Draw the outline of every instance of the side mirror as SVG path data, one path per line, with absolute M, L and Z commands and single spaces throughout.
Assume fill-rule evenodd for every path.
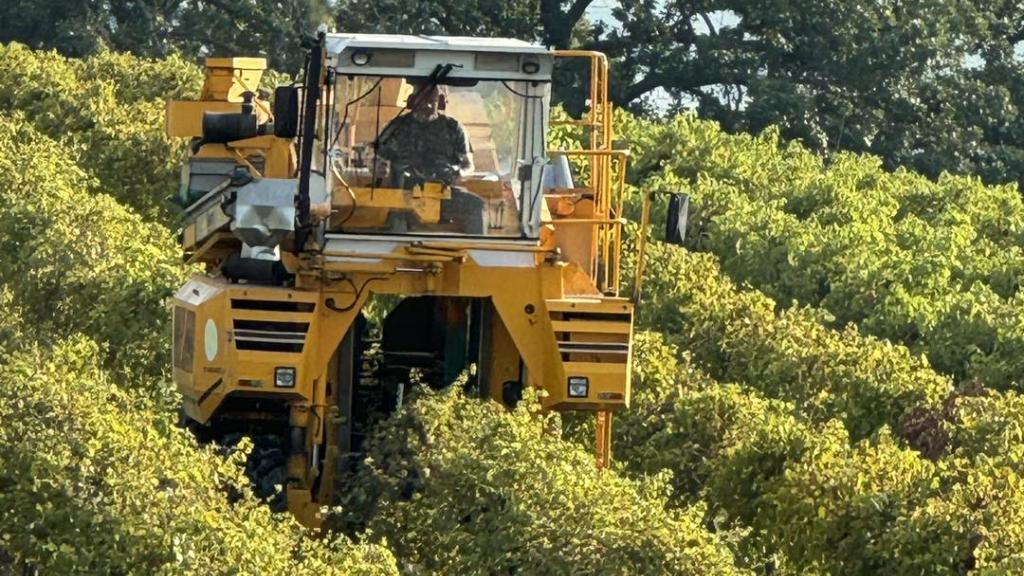
M 685 240 L 689 208 L 689 197 L 681 193 L 672 193 L 670 197 L 667 216 L 664 241 L 667 243 L 682 246 Z
M 274 124 L 274 135 L 280 138 L 294 138 L 298 135 L 299 123 L 299 99 L 298 88 L 294 86 L 279 86 L 275 89 L 273 106 Z

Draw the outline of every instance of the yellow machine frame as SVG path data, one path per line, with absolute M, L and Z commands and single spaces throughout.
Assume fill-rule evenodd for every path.
M 591 187 L 548 191 L 544 233 L 536 243 L 410 239 L 385 252 L 343 251 L 305 252 L 284 262 L 296 278 L 292 287 L 231 283 L 214 273 L 195 276 L 175 294 L 174 378 L 188 419 L 207 424 L 229 400 L 270 399 L 287 402 L 289 427 L 304 431 L 301 448 L 288 456 L 287 506 L 303 524 L 318 526 L 321 506 L 331 503 L 334 488 L 332 463 L 346 450 L 336 431 L 345 425 L 344 393 L 338 363 L 356 318 L 371 294 L 407 296 L 420 295 L 484 299 L 492 316 L 485 335 L 491 351 L 480 371 L 487 375 L 490 397 L 502 399 L 501 382 L 518 378 L 525 365 L 527 384 L 545 391 L 543 406 L 555 410 L 585 410 L 597 412 L 596 453 L 600 467 L 610 462 L 612 411 L 629 406 L 633 302 L 619 296 L 624 179 L 629 154 L 612 148 L 612 112 L 607 93 L 608 63 L 603 53 L 558 50 L 556 58 L 585 58 L 591 66 L 590 111 L 583 119 L 551 123 L 580 125 L 589 130 L 589 147 L 577 150 L 550 150 L 550 154 L 577 157 L 589 164 Z M 253 92 L 265 63 L 257 59 L 210 59 L 202 101 L 168 103 L 168 135 L 199 138 L 202 111 L 235 110 L 244 92 Z M 195 156 L 234 159 L 261 177 L 289 177 L 296 167 L 293 140 L 262 136 L 238 142 L 202 146 Z M 188 260 L 206 264 L 211 271 L 239 243 L 227 233 L 204 234 L 223 222 L 186 222 L 182 243 Z M 363 194 L 359 205 L 409 209 L 408 202 L 377 188 L 373 195 Z M 444 191 L 429 190 L 419 196 L 413 208 L 428 220 Z M 566 382 L 571 378 L 586 378 L 590 388 L 586 398 L 570 398 Z M 521 255 L 517 266 L 481 265 L 493 253 Z M 294 386 L 286 388 L 275 386 L 278 368 L 295 367 Z M 583 196 L 590 202 L 567 205 L 562 199 Z M 261 418 L 257 402 L 245 417 Z M 249 159 L 262 158 L 262 174 Z M 270 114 L 264 103 L 257 103 L 261 114 Z M 337 210 L 344 210 L 343 199 L 333 201 Z

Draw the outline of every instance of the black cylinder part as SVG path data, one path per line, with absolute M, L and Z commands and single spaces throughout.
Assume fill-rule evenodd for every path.
M 256 114 L 251 113 L 219 112 L 204 112 L 202 124 L 203 136 L 203 143 L 227 143 L 257 136 L 260 133 Z

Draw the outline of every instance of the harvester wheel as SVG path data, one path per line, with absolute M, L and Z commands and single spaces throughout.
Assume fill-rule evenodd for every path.
M 285 486 L 287 482 L 287 455 L 285 451 L 283 438 L 274 435 L 251 436 L 253 447 L 246 460 L 244 471 L 255 496 L 266 502 L 273 512 L 285 512 L 287 507 Z M 237 432 L 231 432 L 223 435 L 214 441 L 224 456 L 232 454 L 237 448 L 238 444 L 246 435 Z
M 246 474 L 252 483 L 255 495 L 260 498 L 265 500 L 273 512 L 283 512 L 287 510 L 286 494 L 287 474 L 287 455 L 283 448 L 283 438 L 268 435 L 253 437 L 254 446 L 246 464 Z

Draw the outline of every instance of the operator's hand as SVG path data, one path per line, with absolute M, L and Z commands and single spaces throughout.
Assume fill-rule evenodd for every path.
M 466 176 L 474 171 L 475 169 L 473 158 L 473 154 L 470 152 L 461 158 L 459 166 L 455 166 L 455 173 L 462 177 Z

